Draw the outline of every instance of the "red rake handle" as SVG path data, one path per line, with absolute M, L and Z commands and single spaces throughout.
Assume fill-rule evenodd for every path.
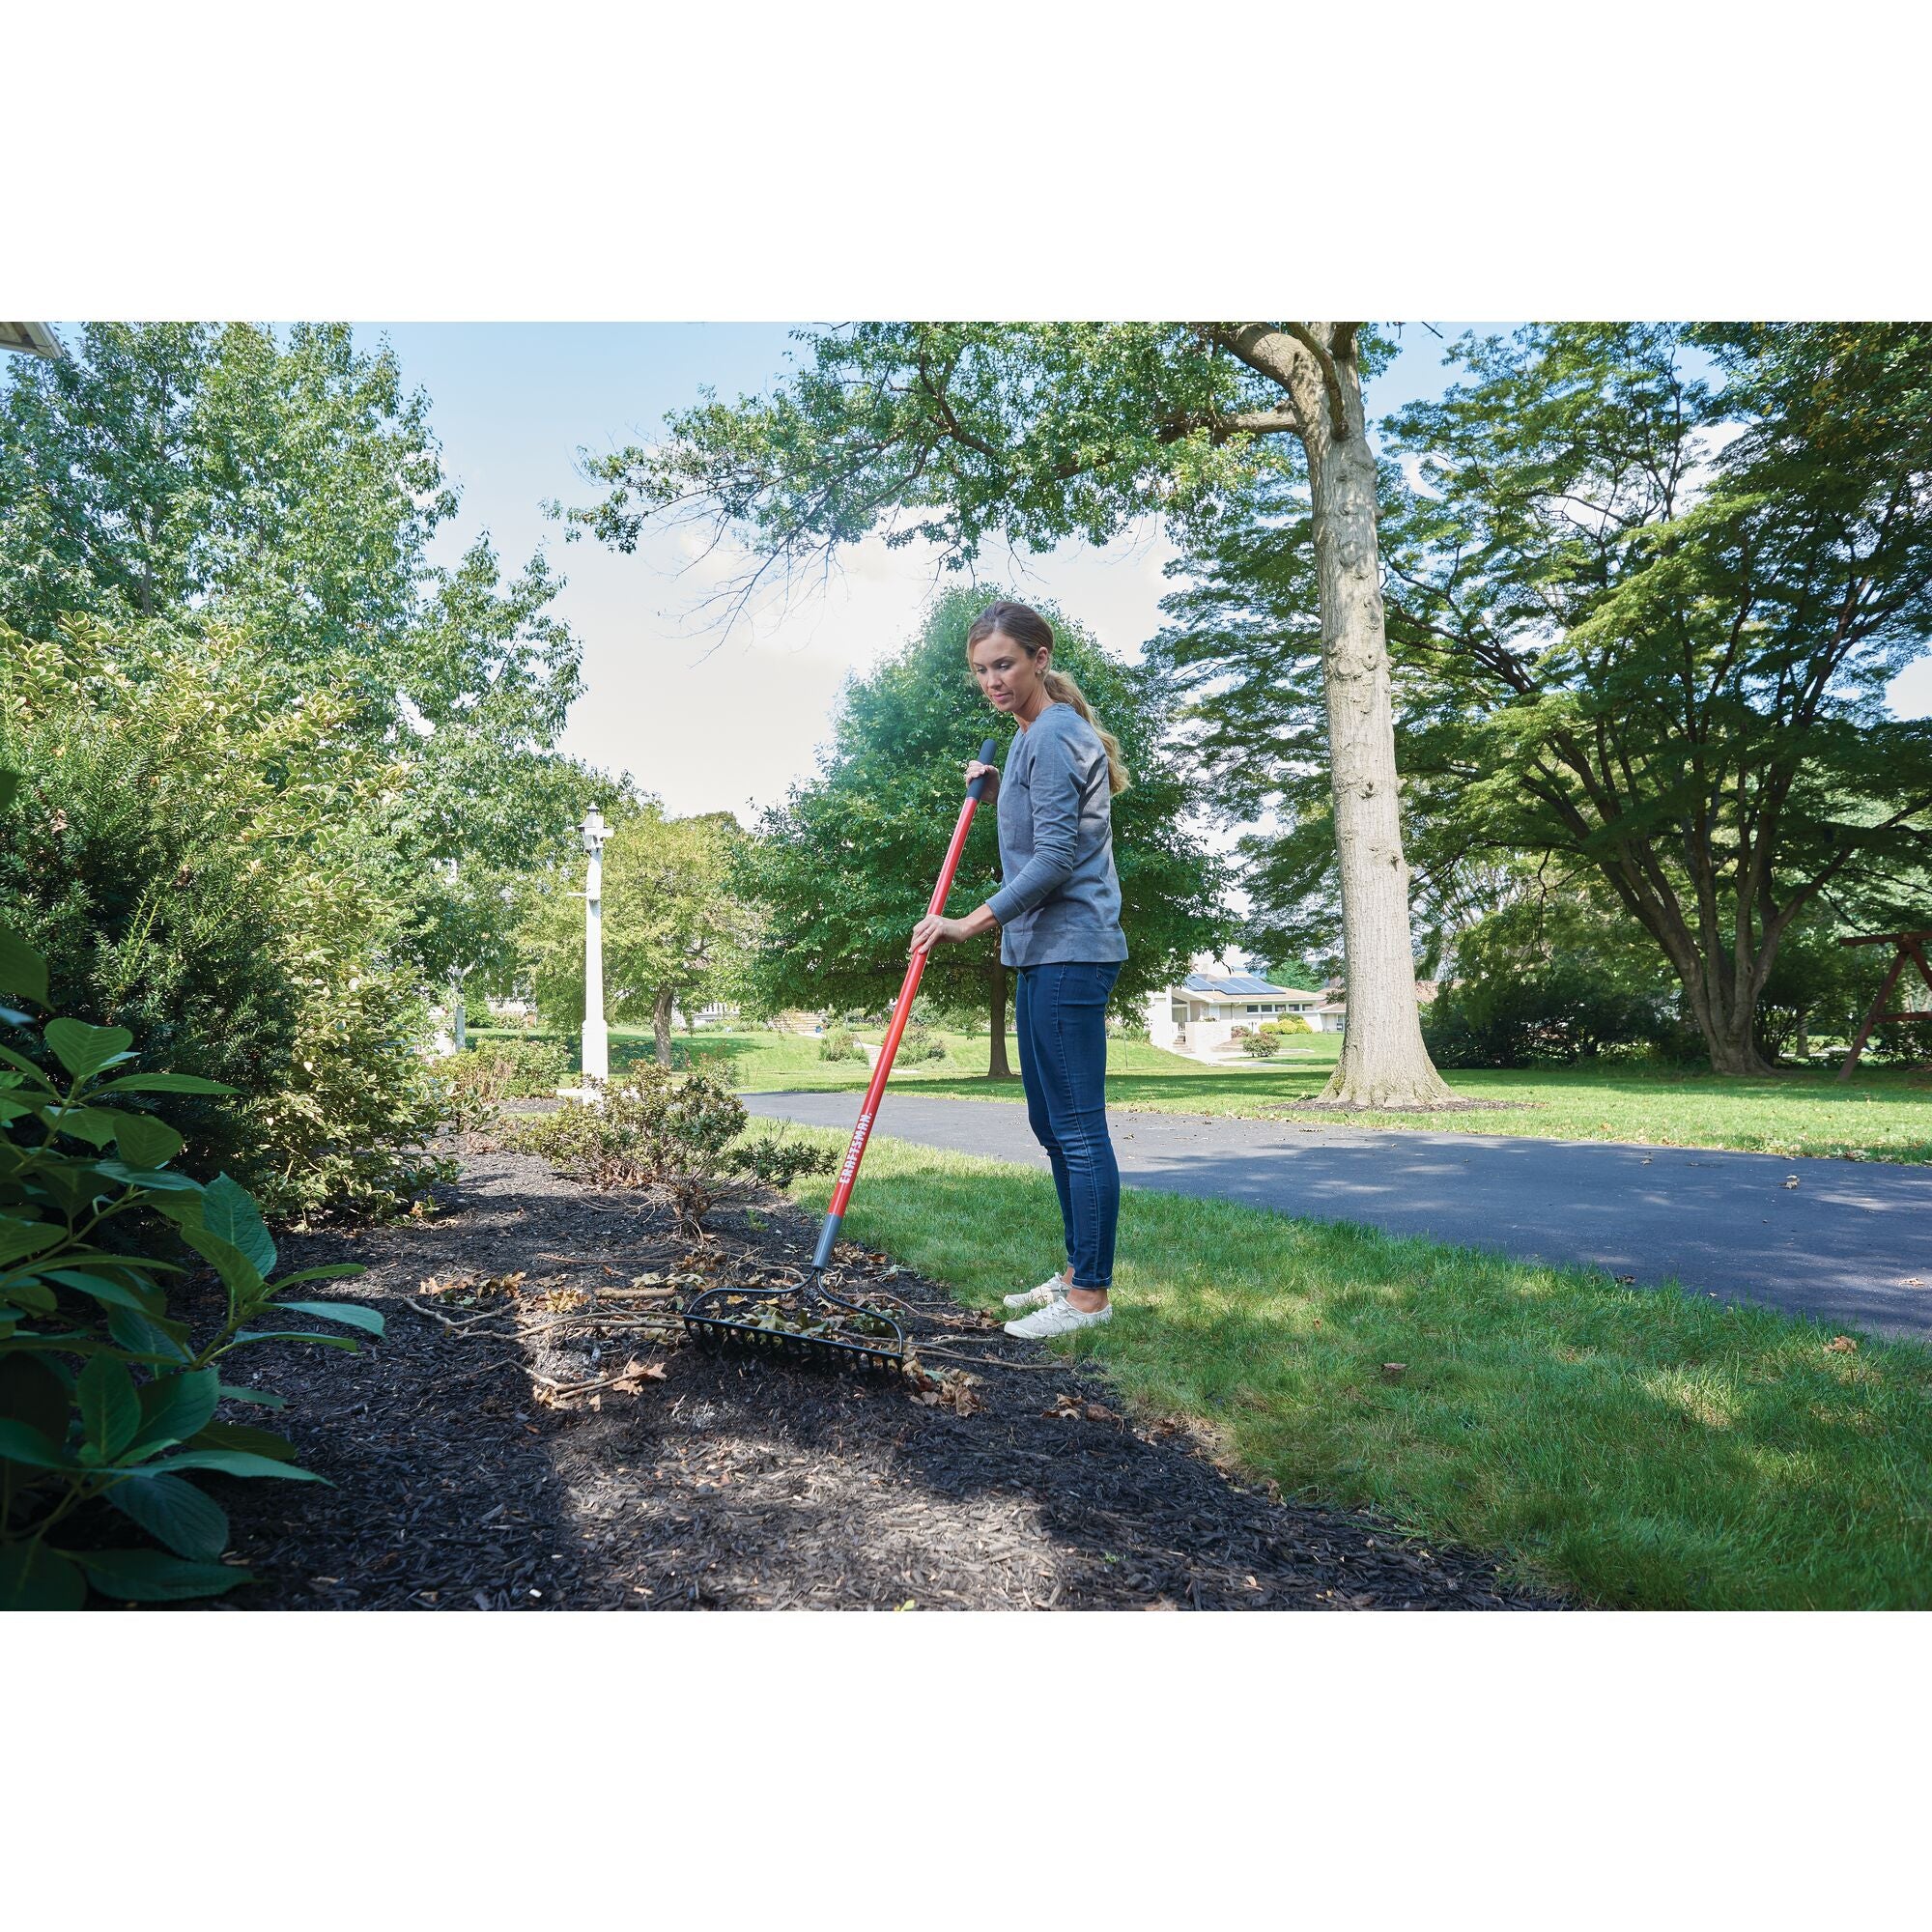
M 874 1066 L 830 1203 L 812 1265 L 821 1270 L 828 1264 L 838 1226 L 844 1212 L 928 955 L 917 951 L 911 956 L 893 1013 L 893 1017 Z M 927 909 L 928 915 L 942 914 L 984 784 L 984 775 L 971 781 Z M 998 749 L 994 740 L 983 741 L 978 761 L 992 764 Z

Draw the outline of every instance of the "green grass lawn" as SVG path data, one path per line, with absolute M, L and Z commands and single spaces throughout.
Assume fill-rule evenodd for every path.
M 1206 1420 L 1243 1466 L 1299 1494 L 1376 1509 L 1410 1534 L 1493 1553 L 1509 1574 L 1605 1605 L 1662 1607 L 1932 1607 L 1932 1350 L 1861 1337 L 1855 1351 L 1833 1351 L 1829 1328 L 1678 1292 L 1622 1290 L 1602 1274 L 1523 1264 L 1413 1238 L 1137 1189 L 1122 1193 L 1112 1323 L 1058 1347 L 1092 1357 L 1139 1409 Z M 1036 1282 L 1061 1259 L 1062 1235 L 1050 1179 L 1019 1166 L 874 1138 L 843 1231 L 951 1285 L 963 1302 L 996 1311 L 1001 1293 Z M 793 1189 L 807 1208 L 822 1212 L 830 1185 L 820 1179 Z M 788 1128 L 841 1149 L 840 1131 Z M 1383 1378 L 1383 1363 L 1406 1365 L 1399 1382 Z
M 1861 1067 L 1853 1082 L 1840 1086 L 1831 1068 L 1787 1071 L 1759 1081 L 1627 1063 L 1507 1072 L 1453 1072 L 1446 1076 L 1455 1092 L 1469 1099 L 1502 1103 L 1500 1110 L 1449 1116 L 1419 1114 L 1309 1115 L 1293 1108 L 1324 1085 L 1341 1043 L 1333 1035 L 1298 1037 L 1296 1055 L 1251 1065 L 1207 1066 L 1131 1039 L 1109 1045 L 1108 1100 L 1112 1107 L 1280 1118 L 1317 1132 L 1337 1122 L 1361 1126 L 1613 1141 L 1913 1162 L 1932 1161 L 1932 1077 L 1921 1070 Z M 740 1089 L 863 1089 L 869 1074 L 864 1062 L 824 1062 L 814 1038 L 752 1031 L 694 1036 L 693 1051 L 729 1062 Z M 942 1033 L 950 1058 L 895 1069 L 892 1082 L 938 1094 L 1019 1101 L 1019 1084 L 987 1081 L 988 1039 Z M 648 1039 L 613 1030 L 613 1058 L 628 1050 L 648 1051 Z M 1009 1059 L 1017 1067 L 1017 1043 L 1009 1037 Z

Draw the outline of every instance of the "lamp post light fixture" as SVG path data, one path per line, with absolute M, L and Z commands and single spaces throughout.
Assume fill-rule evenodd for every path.
M 585 1008 L 582 1030 L 582 1062 L 583 1082 L 607 1083 L 609 1078 L 609 1037 L 604 1012 L 601 898 L 601 854 L 609 832 L 598 807 L 589 808 L 580 829 L 587 863 L 585 894 Z

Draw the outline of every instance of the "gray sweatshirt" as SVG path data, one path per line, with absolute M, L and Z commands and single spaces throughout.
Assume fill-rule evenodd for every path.
M 1069 705 L 1054 701 L 1014 736 L 1002 769 L 997 818 L 1003 886 L 985 902 L 1001 925 L 1001 962 L 1015 967 L 1065 961 L 1109 962 L 1129 956 L 1120 921 L 1121 897 L 1112 848 L 1109 777 L 1106 751 L 1094 727 Z

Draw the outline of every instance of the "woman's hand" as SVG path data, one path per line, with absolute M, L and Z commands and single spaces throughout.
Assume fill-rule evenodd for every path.
M 935 944 L 962 942 L 973 935 L 966 930 L 966 922 L 929 913 L 914 927 L 911 939 L 911 952 L 925 952 Z
M 989 780 L 981 794 L 981 802 L 989 802 L 997 798 L 1000 782 L 1000 770 L 998 766 L 974 759 L 967 762 L 963 771 L 968 783 L 983 775 Z

